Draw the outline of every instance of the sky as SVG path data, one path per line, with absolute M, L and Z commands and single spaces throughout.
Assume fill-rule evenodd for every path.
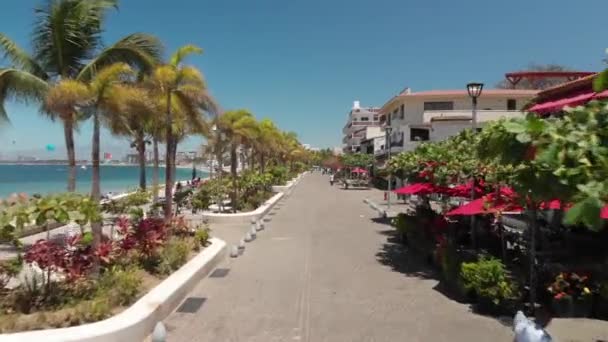
M 247 108 L 259 118 L 270 117 L 281 129 L 295 131 L 303 142 L 318 148 L 340 146 L 342 128 L 354 100 L 359 100 L 363 106 L 380 106 L 405 87 L 419 90 L 464 88 L 468 81 L 477 80 L 492 86 L 501 80 L 506 72 L 524 69 L 531 63 L 557 63 L 580 71 L 596 71 L 602 68 L 608 41 L 605 37 L 605 15 L 608 11 L 608 1 L 602 0 L 483 0 L 364 0 L 214 0 L 121 0 L 119 11 L 112 11 L 107 20 L 104 41 L 107 45 L 132 32 L 144 32 L 156 35 L 165 43 L 168 54 L 184 44 L 196 44 L 204 49 L 204 55 L 191 57 L 186 62 L 201 68 L 211 92 L 224 110 Z M 11 124 L 0 129 L 0 156 L 5 158 L 23 154 L 62 159 L 65 154 L 62 126 L 39 115 L 36 104 L 9 103 L 7 107 Z M 34 7 L 47 0 L 3 0 L 0 30 L 29 50 L 29 39 Z M 90 156 L 91 126 L 85 122 L 76 136 L 77 158 L 86 158 Z M 104 133 L 102 137 L 102 150 L 123 156 L 129 149 L 129 143 Z M 196 149 L 202 142 L 202 138 L 191 138 L 180 146 L 180 150 Z M 44 151 L 48 143 L 57 146 L 54 152 Z

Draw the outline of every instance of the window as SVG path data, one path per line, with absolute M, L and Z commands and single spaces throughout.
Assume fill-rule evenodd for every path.
M 424 102 L 424 110 L 427 111 L 451 110 L 453 110 L 453 102 L 451 101 L 446 101 L 442 102 Z
M 400 109 L 400 119 L 404 119 L 404 104 L 401 104 Z
M 374 115 L 373 117 L 373 121 L 378 121 L 379 120 L 379 116 L 378 115 Z
M 361 120 L 359 121 L 369 121 L 369 117 L 361 117 Z
M 352 121 L 356 122 L 358 120 L 357 117 L 354 117 Z
M 429 139 L 429 129 L 411 128 L 410 131 L 410 140 L 413 141 L 428 141 Z
M 507 110 L 508 110 L 512 111 L 517 110 L 517 103 L 515 99 L 508 99 L 507 102 Z

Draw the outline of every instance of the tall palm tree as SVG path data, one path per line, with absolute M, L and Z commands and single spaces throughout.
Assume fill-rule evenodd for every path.
M 100 127 L 102 119 L 109 126 L 114 127 L 121 124 L 123 120 L 121 116 L 123 101 L 121 97 L 128 96 L 122 83 L 134 74 L 132 69 L 126 63 L 116 63 L 103 68 L 94 75 L 90 81 L 86 82 L 68 79 L 61 80 L 49 89 L 45 101 L 45 108 L 54 113 L 77 113 L 81 112 L 89 113 L 93 121 L 92 150 L 92 181 L 91 198 L 96 202 L 100 200 Z M 95 246 L 101 241 L 101 222 L 92 222 L 93 242 Z
M 142 67 L 150 66 L 161 54 L 160 42 L 155 38 L 145 34 L 132 34 L 102 50 L 101 36 L 105 17 L 110 9 L 117 8 L 118 0 L 47 0 L 44 6 L 36 7 L 35 14 L 34 31 L 32 39 L 33 54 L 29 54 L 4 34 L 0 33 L 0 51 L 10 63 L 8 67 L 0 69 L 0 118 L 7 118 L 6 113 L 2 105 L 10 98 L 41 101 L 49 87 L 59 81 L 69 79 L 90 80 L 95 71 L 106 65 L 121 61 Z M 76 111 L 51 112 L 43 107 L 42 111 L 50 116 L 52 120 L 59 119 L 63 125 L 69 167 L 67 191 L 74 191 L 76 174 L 75 162 L 74 131 L 80 117 Z
M 255 132 L 256 121 L 254 117 L 249 111 L 242 109 L 223 113 L 218 120 L 218 127 L 225 136 L 229 144 L 232 183 L 231 202 L 234 211 L 237 207 L 237 156 L 238 148 L 248 139 L 250 139 Z
M 194 67 L 182 65 L 184 59 L 191 54 L 202 54 L 202 49 L 193 45 L 187 45 L 178 49 L 171 57 L 169 63 L 158 66 L 153 71 L 150 84 L 151 91 L 159 102 L 164 111 L 163 122 L 165 129 L 166 157 L 165 164 L 165 203 L 164 212 L 167 219 L 172 216 L 172 198 L 175 174 L 175 161 L 179 134 L 187 130 L 201 132 L 205 132 L 208 128 L 203 118 L 203 111 L 212 111 L 215 107 L 212 99 L 207 90 L 206 84 L 200 71 Z
M 265 118 L 259 122 L 258 127 L 258 139 L 256 148 L 258 152 L 260 169 L 261 173 L 265 172 L 266 163 L 268 159 L 278 150 L 279 137 L 280 133 L 278 129 L 272 120 Z

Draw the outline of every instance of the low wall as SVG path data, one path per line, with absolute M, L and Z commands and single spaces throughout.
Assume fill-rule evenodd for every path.
M 284 192 L 279 192 L 272 197 L 254 211 L 238 213 L 207 213 L 186 215 L 186 219 L 193 222 L 201 221 L 200 222 L 206 221 L 210 223 L 249 223 L 252 219 L 259 220 L 268 213 L 277 202 L 284 196 Z
M 191 260 L 154 288 L 130 307 L 117 315 L 102 321 L 74 327 L 42 330 L 9 334 L 0 334 L 0 342 L 34 341 L 57 342 L 124 342 L 141 341 L 151 334 L 157 322 L 161 321 L 169 315 L 176 308 L 199 281 L 210 273 L 225 257 L 227 252 L 226 243 L 220 239 L 211 238 L 211 244 Z
M 278 185 L 272 186 L 272 192 L 277 193 L 281 192 L 285 192 L 290 189 L 293 185 L 295 185 L 294 181 L 290 181 L 285 184 L 287 185 Z

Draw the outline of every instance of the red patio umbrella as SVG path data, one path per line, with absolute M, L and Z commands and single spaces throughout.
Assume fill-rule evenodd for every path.
M 359 167 L 357 167 L 350 172 L 354 173 L 368 173 L 368 171 Z
M 471 197 L 472 182 L 470 182 L 466 184 L 461 184 L 451 188 L 447 188 L 445 192 L 448 195 L 454 197 Z M 475 193 L 476 197 L 483 195 L 484 191 L 484 190 L 481 186 L 476 186 L 475 189 Z
M 431 183 L 414 183 L 400 188 L 393 191 L 394 192 L 401 195 L 426 195 L 439 192 L 443 190 Z

